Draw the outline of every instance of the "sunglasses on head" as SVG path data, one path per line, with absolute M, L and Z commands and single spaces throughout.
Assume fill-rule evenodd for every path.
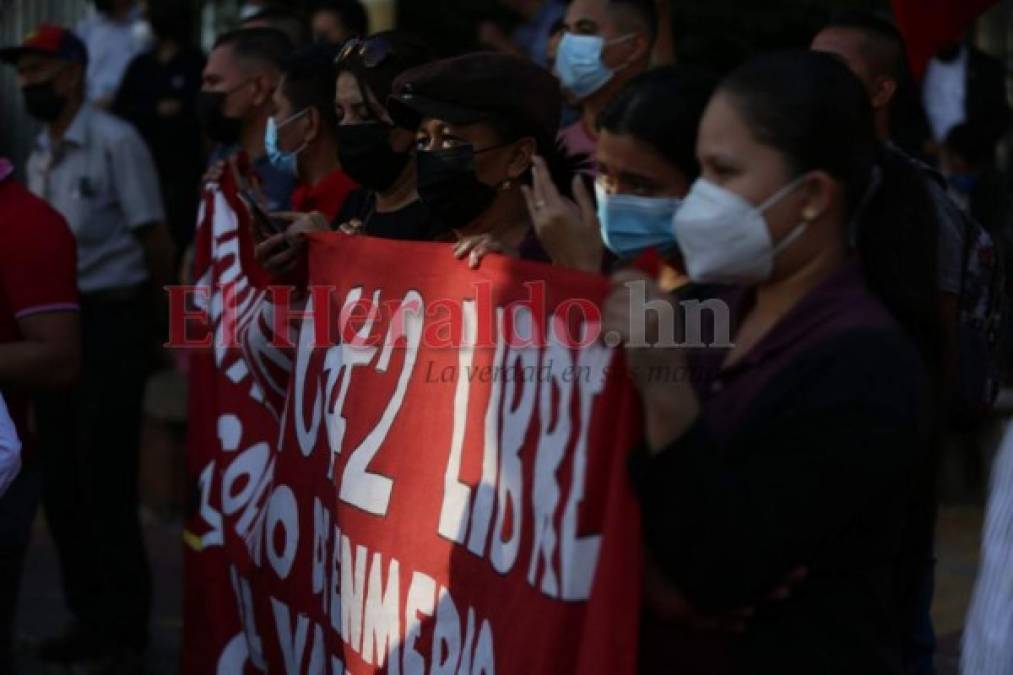
M 374 68 L 380 65 L 391 55 L 393 48 L 390 42 L 385 37 L 372 37 L 364 39 L 352 38 L 347 41 L 339 52 L 335 60 L 335 64 L 339 65 L 351 59 L 357 59 L 365 68 Z

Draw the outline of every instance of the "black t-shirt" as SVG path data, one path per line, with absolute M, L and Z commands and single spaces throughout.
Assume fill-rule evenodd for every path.
M 420 200 L 411 203 L 402 208 L 392 212 L 376 212 L 376 194 L 366 189 L 358 189 L 349 195 L 333 224 L 335 228 L 354 219 L 364 223 L 363 233 L 370 236 L 407 241 L 437 241 L 447 238 L 447 232 L 434 218 L 429 208 Z
M 166 63 L 161 63 L 152 51 L 136 57 L 128 67 L 113 107 L 115 113 L 133 123 L 149 146 L 163 179 L 184 179 L 188 181 L 195 171 L 199 177 L 204 167 L 201 130 L 196 107 L 205 60 L 203 54 L 195 49 L 184 49 Z M 171 117 L 159 114 L 159 103 L 170 100 L 177 104 L 177 111 Z

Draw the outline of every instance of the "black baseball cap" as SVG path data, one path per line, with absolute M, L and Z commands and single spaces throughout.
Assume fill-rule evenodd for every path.
M 562 98 L 558 81 L 546 70 L 523 58 L 491 52 L 477 52 L 426 64 L 404 72 L 395 80 L 392 94 L 388 100 L 388 108 L 394 121 L 405 128 L 415 128 L 422 119 L 428 117 L 447 121 L 452 124 L 466 125 L 491 120 L 509 120 L 541 142 L 552 142 L 558 134 L 562 107 Z
M 88 55 L 87 48 L 77 35 L 61 26 L 50 24 L 42 24 L 31 33 L 27 35 L 19 46 L 0 49 L 0 61 L 14 65 L 23 54 L 37 54 L 86 66 L 88 62 Z

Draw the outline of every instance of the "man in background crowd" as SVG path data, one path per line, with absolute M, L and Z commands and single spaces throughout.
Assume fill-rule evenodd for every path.
M 573 0 L 565 14 L 565 29 L 555 57 L 555 70 L 570 103 L 581 103 L 582 118 L 560 132 L 561 139 L 569 152 L 593 157 L 597 143 L 596 122 L 598 115 L 611 98 L 631 79 L 648 68 L 652 51 L 658 32 L 658 18 L 654 0 Z
M 197 187 L 205 165 L 202 137 L 196 108 L 205 60 L 204 55 L 193 44 L 193 18 L 189 6 L 177 0 L 148 0 L 147 15 L 157 41 L 152 50 L 136 58 L 130 65 L 113 106 L 114 112 L 134 124 L 148 145 L 157 167 L 169 225 L 177 253 L 184 251 L 193 237 L 199 191 Z
M 95 658 L 120 672 L 137 672 L 147 644 L 151 589 L 150 572 L 139 519 L 138 480 L 141 407 L 148 368 L 150 316 L 163 302 L 162 288 L 170 279 L 173 251 L 164 216 L 157 175 L 150 153 L 132 126 L 85 101 L 87 50 L 75 35 L 57 26 L 43 26 L 20 46 L 0 52 L 2 59 L 17 66 L 17 79 L 30 114 L 45 124 L 27 163 L 28 186 L 66 218 L 77 239 L 78 286 L 80 290 L 83 364 L 80 384 L 70 396 L 38 405 L 37 416 L 47 487 L 42 498 L 60 556 L 66 597 L 75 621 L 64 634 L 41 645 L 40 657 L 65 663 Z
M 109 108 L 112 104 L 130 62 L 149 47 L 148 38 L 142 32 L 143 12 L 134 0 L 93 0 L 97 12 L 82 19 L 75 28 L 75 32 L 84 43 L 88 51 L 89 61 L 87 73 L 87 101 L 102 108 Z
M 296 176 L 299 184 L 292 196 L 292 208 L 299 212 L 319 211 L 332 221 L 356 185 L 339 167 L 336 135 L 338 122 L 335 110 L 335 48 L 326 42 L 304 48 L 286 60 L 283 77 L 274 94 L 274 114 L 269 120 L 265 141 L 269 159 L 275 169 Z
M 274 111 L 273 95 L 281 75 L 282 63 L 292 51 L 292 43 L 284 33 L 270 28 L 249 28 L 226 33 L 219 38 L 209 57 L 203 75 L 203 82 L 198 107 L 204 129 L 209 138 L 218 145 L 211 159 L 215 164 L 243 152 L 260 179 L 268 210 L 279 211 L 289 209 L 296 177 L 272 166 L 265 149 L 265 134 L 268 121 Z
M 999 60 L 964 42 L 956 42 L 941 49 L 929 64 L 924 77 L 922 93 L 924 106 L 935 144 L 941 147 L 954 127 L 964 124 L 977 136 L 976 145 L 989 148 L 992 154 L 1009 127 L 1010 115 L 1006 91 L 1006 69 Z
M 293 47 L 299 47 L 306 44 L 310 38 L 308 27 L 302 15 L 296 11 L 280 6 L 269 5 L 262 10 L 246 18 L 241 21 L 241 28 L 247 29 L 256 28 L 268 28 L 277 30 L 285 34 L 291 42 Z
M 566 3 L 562 0 L 501 0 L 501 4 L 508 10 L 518 16 L 520 23 L 507 35 L 496 21 L 486 21 L 479 25 L 479 42 L 498 51 L 525 56 L 544 68 L 548 63 L 547 52 L 550 38 L 558 22 L 562 21 L 566 11 Z
M 370 34 L 368 16 L 365 8 L 359 0 L 320 0 L 312 5 L 310 22 L 314 41 L 319 42 L 327 42 L 334 45 L 340 45 L 355 36 L 364 37 Z

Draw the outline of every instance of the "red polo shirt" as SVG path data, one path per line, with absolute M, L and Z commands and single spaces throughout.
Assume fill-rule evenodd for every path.
M 12 178 L 0 176 L 0 344 L 23 340 L 18 321 L 33 315 L 50 312 L 78 310 L 76 247 L 75 239 L 63 217 L 44 202 L 33 195 Z M 5 386 L 3 393 L 20 436 L 27 446 L 28 392 Z M 0 175 L 6 164 L 0 163 Z
M 350 177 L 339 169 L 335 169 L 318 183 L 312 186 L 301 184 L 294 191 L 292 197 L 293 210 L 304 213 L 318 211 L 326 216 L 329 222 L 334 220 L 348 196 L 357 186 Z

